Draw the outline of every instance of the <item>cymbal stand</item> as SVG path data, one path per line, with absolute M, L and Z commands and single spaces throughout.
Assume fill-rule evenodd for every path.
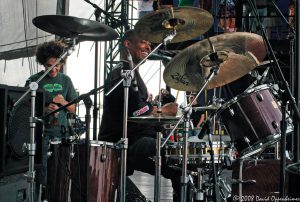
M 208 137 L 210 149 L 211 163 L 212 167 L 213 179 L 213 186 L 214 184 L 213 191 L 213 200 L 218 202 L 221 201 L 220 197 L 220 193 L 219 186 L 217 180 L 217 176 L 215 164 L 214 159 L 215 161 L 214 154 L 212 139 L 212 133 L 211 120 L 208 119 Z
M 39 79 L 35 82 L 31 82 L 28 89 L 19 99 L 14 105 L 14 107 L 18 105 L 25 97 L 30 91 L 31 93 L 31 114 L 29 118 L 30 132 L 30 142 L 28 143 L 24 143 L 24 148 L 28 151 L 29 159 L 29 169 L 26 175 L 29 186 L 29 202 L 34 202 L 35 184 L 35 176 L 34 163 L 35 165 L 34 158 L 36 149 L 35 138 L 35 133 L 36 123 L 42 120 L 35 117 L 35 104 L 36 92 L 38 88 L 38 84 L 55 66 L 63 59 L 69 55 L 74 51 L 76 42 L 76 38 L 73 38 L 73 42 L 72 47 L 68 48 L 56 61 L 51 67 L 47 69 Z
M 184 120 L 184 141 L 183 160 L 182 169 L 181 188 L 181 202 L 186 202 L 187 188 L 188 177 L 187 172 L 187 149 L 188 145 L 187 144 L 187 140 L 189 132 L 189 126 L 190 120 L 189 122 L 190 115 L 189 113 L 191 112 L 192 106 L 197 99 L 204 90 L 208 84 L 218 73 L 219 69 L 219 65 L 217 63 L 215 66 L 211 68 L 210 73 L 207 77 L 202 88 L 200 90 L 192 102 L 186 107 L 183 110 L 181 118 L 179 120 L 168 136 L 163 143 L 162 142 L 161 148 L 163 148 L 165 144 L 166 144 L 170 137 L 174 133 L 178 126 L 180 122 Z M 213 54 L 216 52 L 212 53 Z
M 107 96 L 112 92 L 123 82 L 124 90 L 124 99 L 123 120 L 123 133 L 122 138 L 120 142 L 120 148 L 122 149 L 121 156 L 121 165 L 120 196 L 120 200 L 121 202 L 125 202 L 126 198 L 125 199 L 126 193 L 126 178 L 127 162 L 126 164 L 127 158 L 127 153 L 128 145 L 127 130 L 128 110 L 129 88 L 131 85 L 131 79 L 132 81 L 134 75 L 134 71 L 146 61 L 148 57 L 161 47 L 162 45 L 166 45 L 169 42 L 174 38 L 176 34 L 176 30 L 174 28 L 173 33 L 172 33 L 167 36 L 166 37 L 163 41 L 163 43 L 161 43 L 154 48 L 150 53 L 133 68 L 133 62 L 130 53 L 128 55 L 128 62 L 129 62 L 132 69 L 130 70 L 123 70 L 122 74 L 121 74 L 123 78 L 110 89 L 105 95 L 106 96 Z M 156 181 L 160 181 L 160 180 L 160 176 L 156 175 L 159 179 L 154 180 Z M 160 151 L 159 154 L 157 151 L 157 155 L 160 155 Z
M 220 150 L 222 150 L 222 141 L 221 126 L 220 121 L 218 121 L 216 120 L 217 116 L 214 112 L 212 119 L 212 134 L 216 134 L 215 133 L 217 129 L 217 125 L 218 127 L 219 142 Z M 217 105 L 221 104 L 221 98 L 217 98 L 216 94 L 217 94 L 216 92 L 216 88 L 214 88 L 213 103 L 211 103 L 215 106 L 219 106 Z M 223 154 L 219 154 L 218 158 L 218 162 L 219 160 L 220 155 L 221 155 Z M 221 92 L 221 89 L 220 90 Z

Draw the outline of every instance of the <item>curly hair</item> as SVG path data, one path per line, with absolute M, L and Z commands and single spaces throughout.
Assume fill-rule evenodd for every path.
M 63 52 L 67 49 L 68 45 L 64 43 L 61 41 L 53 40 L 44 43 L 38 46 L 36 52 L 36 58 L 37 62 L 43 65 L 51 58 L 59 58 Z M 65 63 L 65 59 L 62 59 L 61 62 L 63 64 Z

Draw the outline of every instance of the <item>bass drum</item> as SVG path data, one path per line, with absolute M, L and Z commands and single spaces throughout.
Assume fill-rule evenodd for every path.
M 120 175 L 120 151 L 116 149 L 114 143 L 99 141 L 90 141 L 89 147 L 88 170 L 85 174 L 86 151 L 85 153 L 86 144 L 79 144 L 74 148 L 75 156 L 71 163 L 72 173 L 72 181 L 71 202 L 77 202 L 86 201 L 86 177 L 88 177 L 88 185 L 87 189 L 88 193 L 88 202 L 102 202 L 115 201 L 117 198 L 117 191 L 119 183 Z
M 300 162 L 292 164 L 288 166 L 287 165 L 286 171 L 287 175 L 287 179 L 286 180 L 287 186 L 284 186 L 287 188 L 286 192 L 286 196 L 288 196 L 290 198 L 300 200 L 300 193 L 299 189 L 300 185 Z
M 219 109 L 218 114 L 221 118 L 240 156 L 246 157 L 259 152 L 263 149 L 278 141 L 280 138 L 280 123 L 282 116 L 280 109 L 277 102 L 270 91 L 268 85 L 262 85 L 251 89 L 240 95 L 234 98 Z
M 259 198 L 260 199 L 266 199 L 277 198 L 279 197 L 280 179 L 280 161 L 271 159 L 265 160 L 243 159 L 234 161 L 232 165 L 232 196 L 233 201 L 241 201 L 236 199 L 242 199 L 242 201 L 255 201 Z

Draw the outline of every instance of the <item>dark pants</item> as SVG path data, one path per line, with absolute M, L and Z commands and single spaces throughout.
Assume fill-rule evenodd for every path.
M 142 137 L 130 144 L 128 150 L 128 161 L 127 161 L 129 170 L 130 169 L 137 170 L 143 172 L 153 175 L 155 175 L 155 162 L 152 157 L 156 157 L 156 139 L 151 137 Z M 162 156 L 161 173 L 164 177 L 171 180 L 172 182 L 172 186 L 177 197 L 176 198 L 180 199 L 180 185 L 181 171 L 177 169 L 177 170 L 173 168 L 166 165 L 164 158 L 164 151 L 162 150 L 161 152 Z

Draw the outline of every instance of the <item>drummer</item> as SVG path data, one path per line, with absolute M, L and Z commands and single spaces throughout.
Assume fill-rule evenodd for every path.
M 148 173 L 154 176 L 155 172 L 155 163 L 151 158 L 156 155 L 156 128 L 149 123 L 140 123 L 128 122 L 128 142 L 127 175 L 132 174 L 132 170 L 136 170 Z M 128 30 L 122 38 L 121 57 L 122 62 L 117 65 L 110 73 L 105 82 L 105 92 L 108 92 L 121 78 L 121 70 L 127 70 L 133 68 L 151 52 L 150 42 L 144 40 L 133 30 Z M 123 124 L 124 87 L 120 84 L 113 92 L 104 98 L 103 114 L 100 128 L 99 139 L 106 141 L 117 142 L 122 138 Z M 147 88 L 137 68 L 134 73 L 135 74 L 129 89 L 128 114 L 129 117 L 145 116 L 145 115 L 158 114 L 157 108 L 152 106 L 147 100 L 148 97 Z M 180 181 L 181 171 L 176 170 L 166 165 L 162 160 L 161 171 L 162 175 L 166 178 L 171 179 L 174 190 L 174 201 L 179 201 L 180 197 Z M 175 116 L 177 112 L 177 103 L 169 103 L 162 106 L 161 111 L 163 115 Z
M 56 63 L 59 58 L 64 52 L 67 48 L 67 44 L 57 40 L 46 42 L 38 46 L 36 53 L 36 59 L 39 64 L 43 65 L 46 70 L 55 64 L 55 66 L 39 83 L 39 88 L 45 90 L 45 110 L 47 114 L 59 108 L 60 106 L 65 105 L 77 97 L 77 94 L 70 78 L 66 75 L 60 72 L 64 65 L 67 59 L 63 59 L 58 63 Z M 67 121 L 67 117 L 68 113 L 74 114 L 76 108 L 75 103 L 63 110 L 52 115 L 49 119 L 45 121 L 44 140 L 42 152 L 43 158 L 42 156 L 43 165 L 38 172 L 37 179 L 39 184 L 46 185 L 47 173 L 47 159 L 48 145 L 49 141 L 54 139 L 59 140 L 63 137 L 67 137 L 68 127 Z M 26 82 L 25 86 L 29 86 L 30 83 L 38 80 L 45 71 L 42 71 L 29 77 Z

